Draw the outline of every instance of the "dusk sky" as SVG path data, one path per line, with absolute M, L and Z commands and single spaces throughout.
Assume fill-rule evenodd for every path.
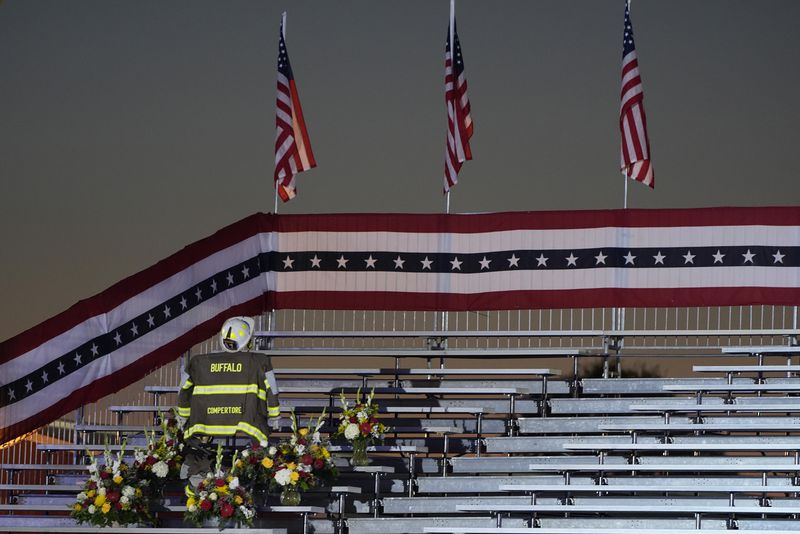
M 279 207 L 279 213 L 374 212 L 441 212 L 445 140 L 444 51 L 449 5 L 448 0 L 379 1 L 7 0 L 0 5 L 0 222 L 0 310 L 0 340 L 7 339 L 252 212 L 272 212 L 277 40 L 281 11 L 288 11 L 287 45 L 318 167 L 298 176 L 299 197 Z M 465 163 L 451 197 L 451 212 L 622 208 L 624 183 L 619 171 L 619 95 L 624 0 L 457 1 L 457 17 L 474 123 L 473 161 Z M 630 182 L 629 208 L 797 205 L 800 198 L 800 1 L 633 0 L 631 11 L 644 91 L 656 184 L 655 190 Z

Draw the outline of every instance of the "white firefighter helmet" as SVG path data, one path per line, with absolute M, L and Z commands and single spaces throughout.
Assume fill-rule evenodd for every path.
M 249 317 L 233 317 L 226 320 L 222 328 L 220 335 L 221 344 L 223 349 L 228 352 L 237 352 L 246 349 L 252 338 L 254 330 L 255 323 L 253 319 Z

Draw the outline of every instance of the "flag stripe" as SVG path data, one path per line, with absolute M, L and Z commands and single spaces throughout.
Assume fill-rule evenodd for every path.
M 458 181 L 458 174 L 464 161 L 473 159 L 469 142 L 473 132 L 473 126 L 470 114 L 471 108 L 467 94 L 467 84 L 460 44 L 457 33 L 454 13 L 451 12 L 451 23 L 448 27 L 448 33 L 445 52 L 445 96 L 447 115 L 447 128 L 444 179 L 444 193 L 448 192 Z

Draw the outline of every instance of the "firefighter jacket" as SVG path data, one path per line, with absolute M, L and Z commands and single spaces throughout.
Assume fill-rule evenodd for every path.
M 259 441 L 266 441 L 268 432 L 268 417 L 280 416 L 277 385 L 269 356 L 262 354 L 249 352 L 221 353 L 196 355 L 191 359 L 179 392 L 177 411 L 180 416 L 188 419 L 185 429 L 185 438 L 198 434 L 221 436 L 235 435 L 239 430 Z

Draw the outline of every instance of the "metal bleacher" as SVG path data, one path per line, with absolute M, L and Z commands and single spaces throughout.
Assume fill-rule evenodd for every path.
M 365 468 L 348 467 L 349 446 L 337 443 L 332 447 L 341 471 L 337 486 L 304 493 L 300 509 L 279 507 L 275 496 L 262 498 L 256 532 L 383 534 L 425 533 L 652 534 L 700 532 L 710 534 L 741 530 L 751 533 L 800 531 L 800 366 L 791 364 L 794 349 L 742 347 L 739 354 L 727 353 L 726 365 L 695 365 L 687 377 L 623 378 L 613 376 L 611 344 L 597 350 L 535 347 L 530 349 L 443 348 L 435 343 L 416 349 L 271 346 L 275 333 L 264 333 L 264 349 L 274 357 L 285 415 L 293 407 L 301 418 L 318 416 L 324 408 L 332 415 L 322 431 L 332 430 L 340 392 L 375 389 L 383 422 L 390 427 L 384 443 L 370 449 L 371 464 Z M 123 438 L 130 445 L 144 440 L 144 430 L 158 431 L 158 418 L 176 402 L 176 382 L 141 385 L 140 403 L 113 402 L 104 407 L 110 416 L 99 422 L 76 418 L 72 442 L 39 442 L 43 463 L 0 464 L 0 532 L 95 532 L 75 525 L 66 512 L 86 471 L 85 456 L 109 448 L 119 450 Z M 165 491 L 160 527 L 147 532 L 201 532 L 182 523 L 183 489 L 178 485 Z M 603 376 L 582 377 L 579 371 L 581 358 L 603 361 Z M 353 358 L 394 359 L 395 366 L 353 366 Z M 322 358 L 326 364 L 298 369 L 296 356 Z M 33 470 L 43 475 L 37 483 L 20 480 L 19 473 Z M 276 438 L 289 431 L 289 420 L 284 416 Z M 718 346 L 704 351 L 707 357 L 723 356 Z M 244 440 L 227 440 L 229 448 L 244 445 Z M 491 354 L 506 359 L 495 367 Z M 435 332 L 413 332 L 432 339 Z

